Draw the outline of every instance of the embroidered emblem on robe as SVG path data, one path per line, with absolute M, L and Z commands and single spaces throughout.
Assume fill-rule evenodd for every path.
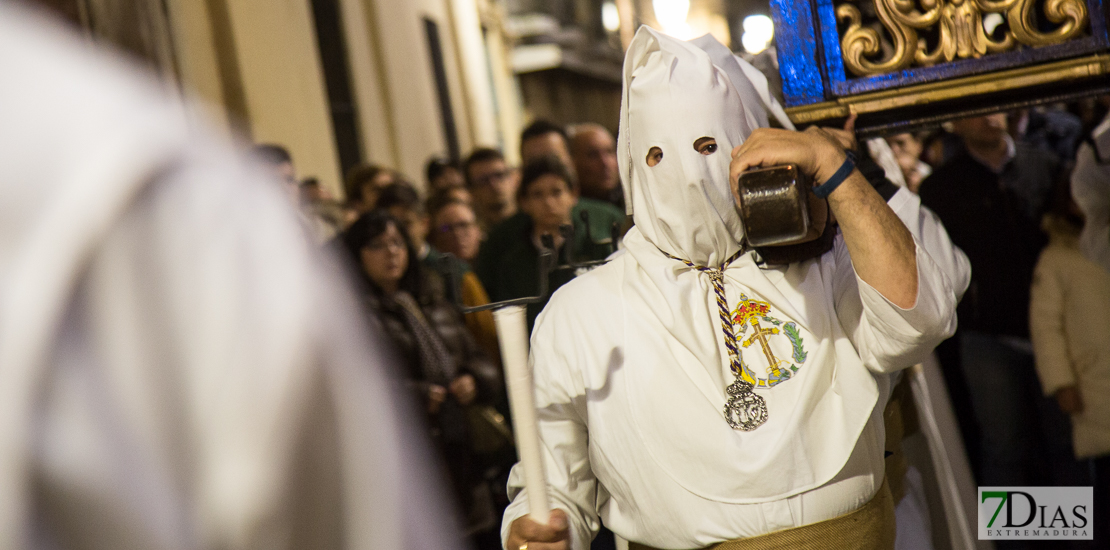
M 804 347 L 804 341 L 796 324 L 792 321 L 784 323 L 780 320 L 772 316 L 772 307 L 766 302 L 751 299 L 745 294 L 741 293 L 739 302 L 733 313 L 734 328 L 740 349 L 740 361 L 743 371 L 742 378 L 757 388 L 769 388 L 789 379 L 795 374 L 806 360 L 808 355 Z M 789 348 L 784 347 L 786 342 L 790 344 Z

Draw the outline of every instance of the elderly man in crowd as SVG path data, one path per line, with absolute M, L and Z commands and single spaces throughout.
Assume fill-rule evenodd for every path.
M 620 182 L 615 141 L 611 133 L 601 125 L 593 123 L 581 123 L 571 129 L 570 148 L 578 178 L 581 196 L 588 198 L 610 203 L 622 210 L 626 208 Z

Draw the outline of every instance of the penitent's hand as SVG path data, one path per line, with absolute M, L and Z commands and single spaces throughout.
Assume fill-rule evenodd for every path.
M 527 550 L 569 550 L 569 527 L 565 512 L 559 509 L 552 509 L 547 525 L 538 523 L 526 516 L 517 519 L 511 524 L 509 536 L 506 542 L 505 550 L 521 550 L 527 543 Z
M 840 227 L 856 274 L 899 308 L 909 309 L 915 305 L 918 286 L 915 245 L 912 235 L 858 170 L 854 170 L 828 197 L 828 203 Z M 730 182 L 734 197 L 738 201 L 736 183 L 740 174 L 750 168 L 794 164 L 803 172 L 812 176 L 815 185 L 824 184 L 843 165 L 847 157 L 839 138 L 830 131 L 812 127 L 803 132 L 764 128 L 755 130 L 744 143 L 733 150 L 730 172 Z
M 766 128 L 756 129 L 744 143 L 733 149 L 730 167 L 730 181 L 735 195 L 736 183 L 740 174 L 752 168 L 794 164 L 803 172 L 814 177 L 817 182 L 825 181 L 836 172 L 846 158 L 844 149 L 836 138 L 823 129 L 812 127 L 803 132 Z
M 843 129 L 830 128 L 826 127 L 822 129 L 830 136 L 837 140 L 843 149 L 855 151 L 859 146 L 858 140 L 856 139 L 854 126 L 858 115 L 853 113 L 846 121 Z

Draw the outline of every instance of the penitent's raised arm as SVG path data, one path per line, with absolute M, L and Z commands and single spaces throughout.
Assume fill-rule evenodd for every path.
M 828 196 L 829 205 L 839 223 L 856 272 L 860 278 L 897 306 L 907 309 L 915 306 L 918 286 L 915 247 L 912 235 L 865 178 L 857 170 L 853 170 Z M 824 130 L 812 128 L 804 132 L 763 128 L 754 131 L 747 141 L 733 150 L 729 181 L 735 182 L 741 173 L 753 167 L 795 164 L 804 172 L 812 176 L 817 184 L 826 183 L 844 165 L 847 155 L 835 138 Z

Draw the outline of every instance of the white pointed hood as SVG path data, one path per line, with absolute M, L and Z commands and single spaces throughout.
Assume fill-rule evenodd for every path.
M 709 54 L 697 45 L 664 35 L 647 27 L 641 27 L 630 46 L 624 63 L 621 119 L 618 140 L 618 159 L 629 212 L 646 239 L 664 252 L 704 265 L 718 265 L 739 249 L 743 231 L 730 191 L 728 178 L 731 149 L 745 140 L 757 124 L 766 124 L 766 116 L 758 97 L 748 96 L 745 101 L 725 70 L 715 66 Z M 715 138 L 718 148 L 714 154 L 703 155 L 695 150 L 693 143 L 703 137 Z M 663 150 L 663 159 L 655 166 L 647 166 L 647 155 L 652 146 Z M 750 83 L 738 73 L 748 90 L 754 91 Z
M 832 276 L 838 265 L 849 266 L 844 248 L 840 248 L 841 262 L 829 255 L 782 270 L 760 270 L 749 252 L 736 259 L 723 272 L 725 304 L 734 317 L 743 302 L 767 308 L 766 347 L 753 339 L 752 327 L 735 326 L 741 358 L 757 394 L 767 400 L 768 422 L 752 432 L 735 431 L 724 421 L 725 388 L 735 380 L 722 334 L 718 299 L 709 276 L 661 253 L 665 253 L 703 266 L 718 267 L 738 251 L 744 236 L 727 177 L 731 150 L 768 121 L 765 101 L 737 58 L 709 36 L 687 43 L 642 27 L 638 32 L 627 53 L 618 152 L 628 207 L 637 222 L 623 240 L 628 251 L 621 282 L 625 329 L 637 337 L 624 348 L 625 364 L 636 365 L 637 373 L 625 378 L 627 402 L 642 449 L 668 478 L 698 497 L 725 503 L 763 502 L 809 490 L 831 479 L 847 461 L 877 399 L 877 386 L 844 336 L 832 306 Z M 694 149 L 694 142 L 703 137 L 715 138 L 718 151 L 705 156 Z M 647 164 L 650 148 L 659 146 L 664 156 L 654 167 Z M 777 367 L 785 361 L 792 365 L 786 375 Z M 678 410 L 660 403 L 683 403 Z M 771 471 L 785 471 L 791 475 L 767 475 Z

